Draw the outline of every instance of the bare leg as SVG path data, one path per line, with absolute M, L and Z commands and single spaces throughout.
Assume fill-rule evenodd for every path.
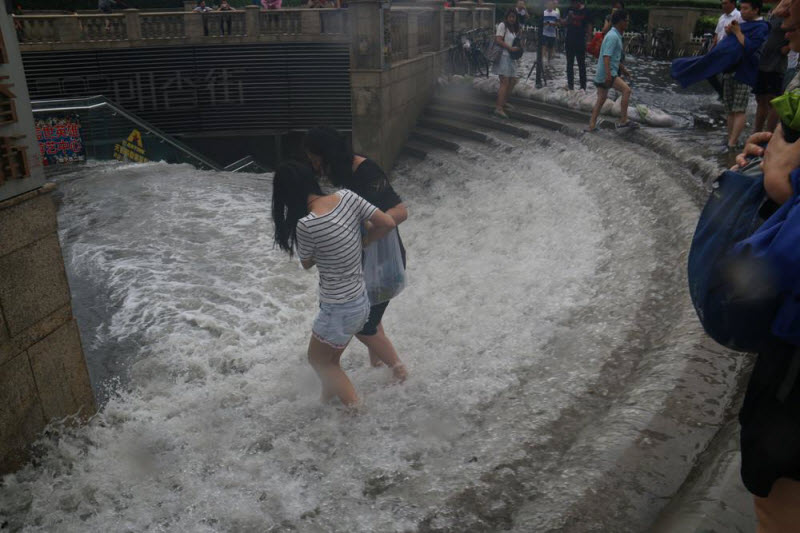
M 631 94 L 631 90 L 627 83 L 619 77 L 614 80 L 613 87 L 621 93 L 621 109 L 620 124 L 624 124 L 628 122 L 628 107 Z
M 770 106 L 768 115 L 767 119 L 767 123 L 765 131 L 773 132 L 776 128 L 779 121 L 779 117 L 776 110 Z
M 340 366 L 339 362 L 343 349 L 336 349 L 318 340 L 312 334 L 308 349 L 308 360 L 320 379 L 322 386 L 322 401 L 329 401 L 333 396 L 337 396 L 345 406 L 355 406 L 360 401 L 351 382 Z
M 745 127 L 745 113 L 741 112 L 742 113 L 732 113 L 729 117 L 729 121 L 730 135 L 728 141 L 728 146 L 731 147 L 736 145 Z
M 392 369 L 395 379 L 402 381 L 406 380 L 407 374 L 406 369 L 400 360 L 394 347 L 389 338 L 387 337 L 381 324 L 378 324 L 376 335 L 356 335 L 359 341 L 363 343 L 368 348 L 371 361 L 378 360 Z M 373 366 L 376 366 L 373 362 Z
M 753 131 L 754 133 L 758 132 L 765 131 L 764 127 L 771 108 L 769 101 L 775 97 L 772 95 L 761 94 L 756 96 L 757 106 Z M 773 131 L 772 129 L 767 131 Z
M 733 131 L 734 113 L 729 113 L 727 117 L 727 121 L 726 125 L 727 129 L 727 135 L 728 139 L 730 139 L 732 131 Z M 727 143 L 730 144 L 730 142 Z
M 797 525 L 800 520 L 800 482 L 787 478 L 779 478 L 773 485 L 767 498 L 754 497 L 756 516 L 758 521 L 757 533 L 777 533 L 793 531 L 797 531 Z
M 500 80 L 500 86 L 498 91 L 498 95 L 496 103 L 496 111 L 503 111 L 503 106 L 505 105 L 506 95 L 507 90 L 509 82 L 509 78 L 503 76 L 499 76 Z
M 607 98 L 608 93 L 608 89 L 597 87 L 597 99 L 590 118 L 589 129 L 593 129 L 596 127 L 596 123 L 603 105 Z

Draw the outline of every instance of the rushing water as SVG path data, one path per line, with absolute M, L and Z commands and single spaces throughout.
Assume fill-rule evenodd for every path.
M 105 404 L 85 428 L 55 425 L 37 445 L 34 462 L 0 484 L 0 520 L 16 531 L 490 531 L 642 531 L 680 484 L 700 448 L 717 429 L 741 363 L 704 345 L 683 290 L 685 250 L 698 211 L 689 187 L 669 163 L 636 146 L 622 152 L 603 136 L 581 141 L 533 128 L 525 141 L 498 134 L 489 147 L 464 141 L 458 154 L 433 151 L 424 162 L 400 161 L 394 184 L 409 206 L 410 218 L 400 227 L 409 252 L 409 286 L 390 306 L 383 323 L 411 372 L 407 384 L 392 385 L 388 370 L 368 367 L 366 349 L 354 342 L 342 362 L 367 404 L 358 417 L 319 402 L 318 382 L 304 357 L 316 307 L 316 275 L 273 248 L 269 218 L 270 176 L 200 172 L 188 166 L 93 164 L 63 182 L 59 221 L 65 259 L 93 384 Z

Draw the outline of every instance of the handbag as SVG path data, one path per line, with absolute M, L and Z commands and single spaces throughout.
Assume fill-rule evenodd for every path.
M 604 38 L 604 34 L 601 32 L 596 32 L 593 36 L 591 40 L 587 45 L 586 51 L 595 58 L 599 58 L 602 42 Z
M 406 277 L 397 229 L 394 229 L 382 238 L 366 247 L 363 254 L 363 269 L 368 298 L 371 306 L 385 302 L 395 297 L 404 289 L 406 282 Z
M 521 41 L 519 37 L 515 37 L 515 38 L 512 44 L 512 48 L 518 48 L 518 51 L 509 51 L 510 56 L 512 60 L 519 60 L 522 56 L 524 52 L 521 45 Z
M 504 50 L 505 49 L 497 44 L 496 40 L 493 40 L 487 52 L 487 57 L 489 61 L 493 64 L 500 60 L 501 57 Z M 505 34 L 507 33 L 507 29 L 506 29 L 502 38 L 505 39 Z
M 718 179 L 700 216 L 690 248 L 688 260 L 688 280 L 690 297 L 701 323 L 707 334 L 717 342 L 733 350 L 756 351 L 770 338 L 769 329 L 777 306 L 768 274 L 742 255 L 733 253 L 738 244 L 752 236 L 764 219 L 761 211 L 767 201 L 762 174 L 750 175 L 740 172 L 726 171 Z

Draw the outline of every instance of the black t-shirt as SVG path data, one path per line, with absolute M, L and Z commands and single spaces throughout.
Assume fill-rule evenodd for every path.
M 378 164 L 367 157 L 357 168 L 353 174 L 352 183 L 346 184 L 348 188 L 384 212 L 403 202 L 391 185 L 386 175 Z M 404 267 L 406 263 L 406 252 L 398 231 L 398 236 Z
M 567 28 L 566 39 L 570 44 L 585 44 L 587 29 L 590 23 L 586 9 L 582 7 L 578 8 L 571 7 L 567 9 L 566 24 Z

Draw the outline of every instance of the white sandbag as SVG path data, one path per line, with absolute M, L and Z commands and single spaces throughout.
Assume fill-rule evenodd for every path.
M 579 108 L 583 111 L 591 111 L 595 105 L 596 99 L 596 94 L 588 94 L 581 98 L 579 104 Z
M 606 100 L 603 105 L 601 109 L 601 114 L 607 115 L 611 115 L 614 103 L 610 100 Z
M 654 126 L 665 127 L 669 127 L 674 126 L 676 121 L 673 117 L 662 111 L 653 109 L 651 109 L 644 121 L 649 125 Z
M 620 117 L 622 113 L 621 106 L 621 102 L 622 98 L 621 97 L 614 101 L 611 107 L 610 114 L 616 117 Z

